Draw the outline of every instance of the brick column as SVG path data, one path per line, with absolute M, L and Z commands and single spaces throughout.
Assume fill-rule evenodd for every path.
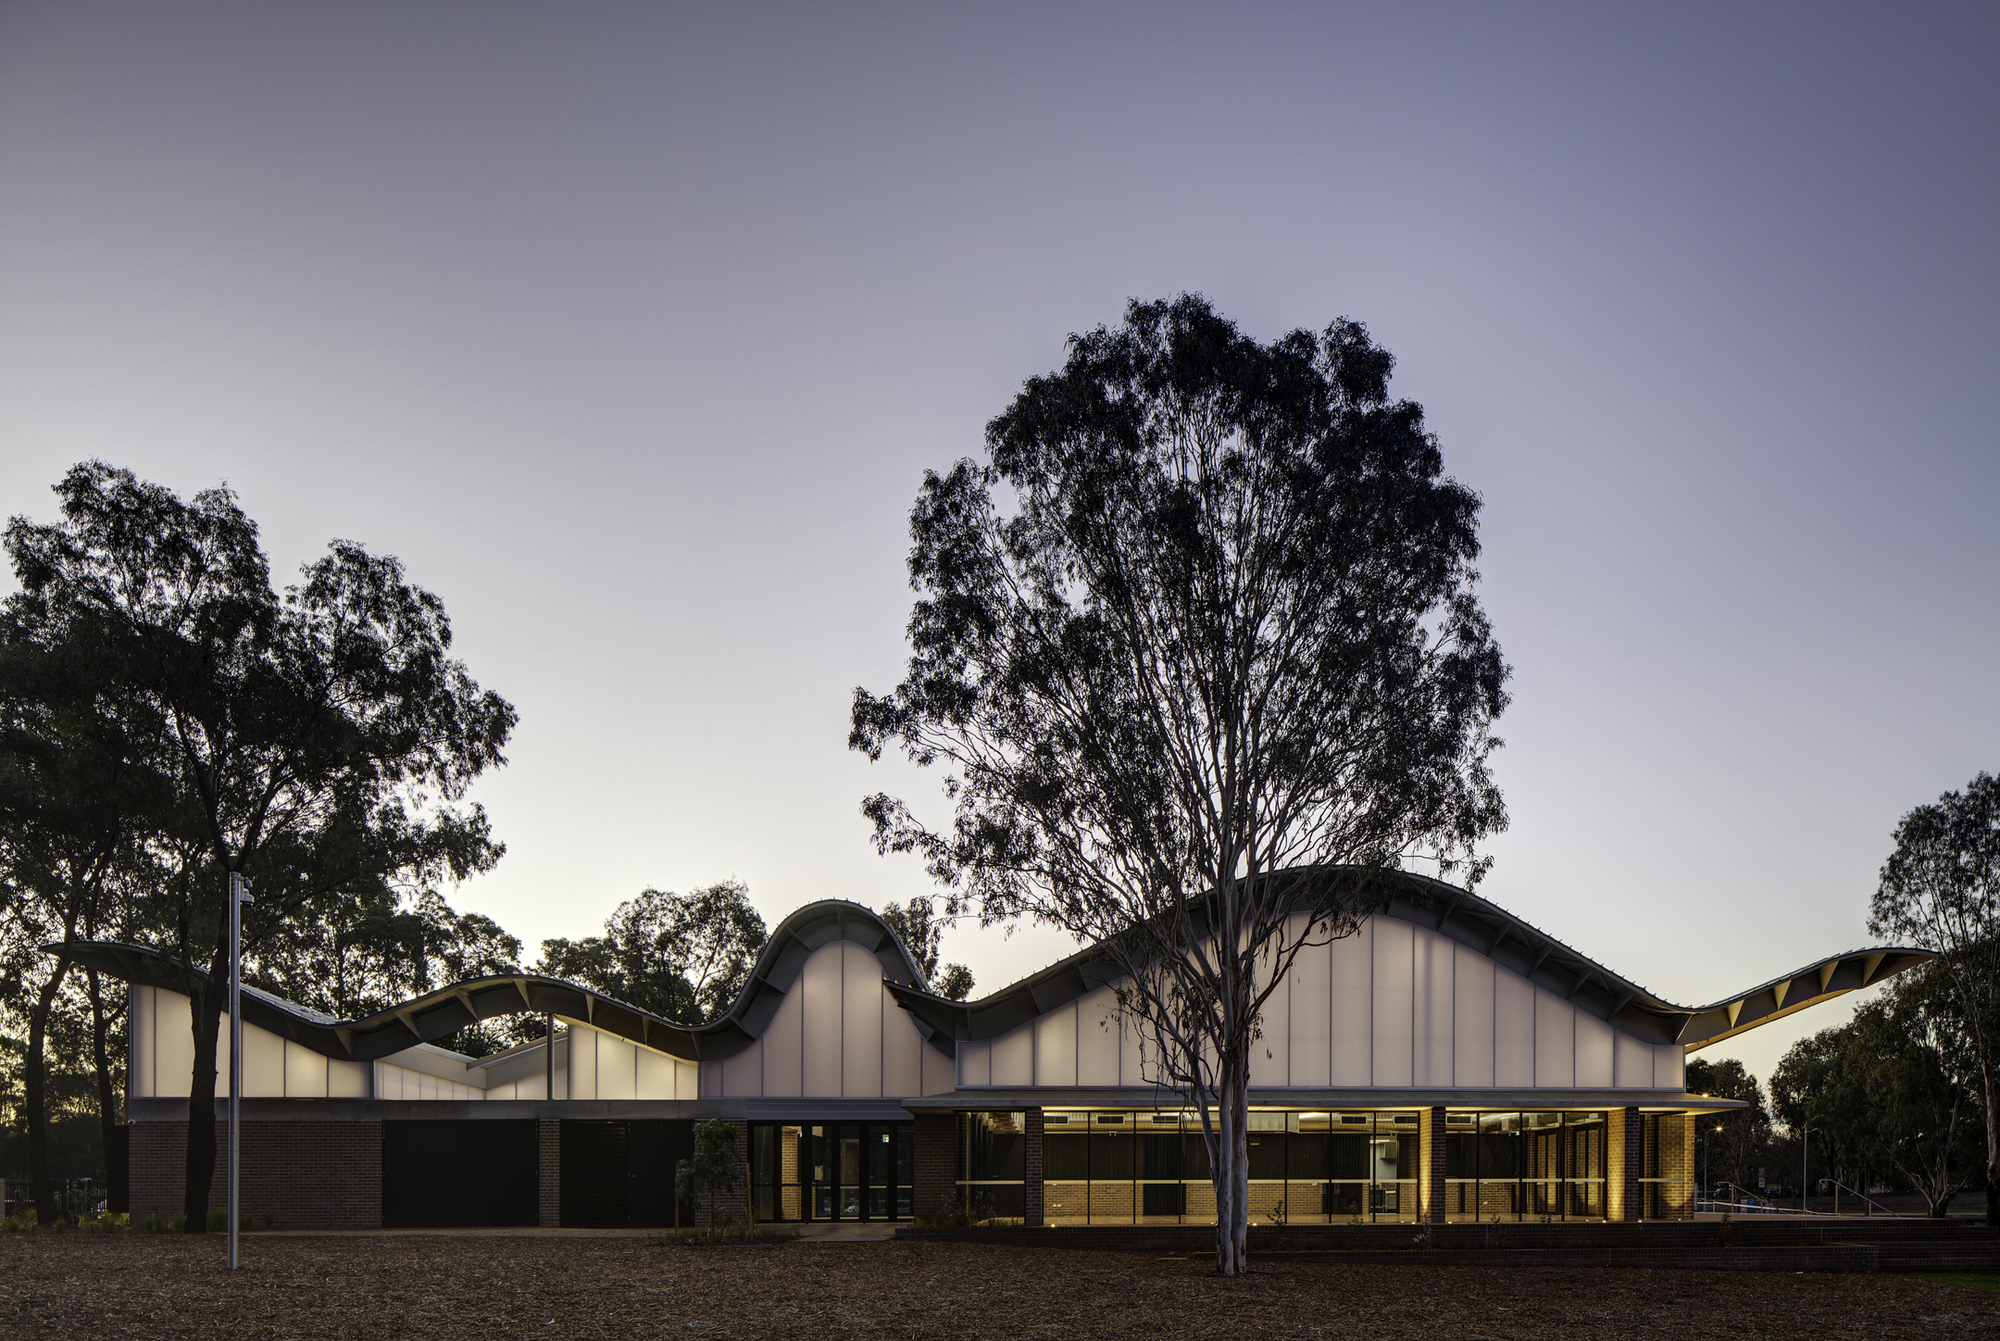
M 539 1195 L 538 1226 L 546 1228 L 559 1227 L 560 1213 L 560 1120 L 539 1120 L 537 1124 L 539 1147 Z
M 1038 1106 L 1025 1111 L 1024 1173 L 1025 1225 L 1039 1227 L 1044 1224 L 1043 1191 L 1043 1137 L 1044 1131 L 1043 1110 Z
M 1418 1220 L 1428 1223 L 1444 1223 L 1446 1219 L 1446 1109 L 1441 1106 L 1422 1110 L 1419 1117 L 1418 1205 Z
M 1663 1115 L 1660 1121 L 1659 1176 L 1666 1181 L 1661 1184 L 1661 1213 L 1664 1218 L 1685 1220 L 1693 1218 L 1693 1141 L 1694 1119 L 1692 1114 Z
M 934 1218 L 950 1210 L 957 1201 L 956 1115 L 949 1112 L 921 1111 L 914 1114 L 914 1179 L 912 1205 L 913 1215 Z
M 735 1127 L 734 1156 L 739 1177 L 736 1191 L 720 1193 L 716 1198 L 716 1206 L 730 1218 L 725 1222 L 740 1227 L 748 1226 L 751 1191 L 749 1181 L 751 1174 L 749 1162 L 749 1123 L 743 1120 L 734 1120 L 731 1124 Z
M 1644 1217 L 1639 1181 L 1643 1167 L 1643 1122 L 1637 1107 L 1609 1110 L 1607 1117 L 1607 1220 L 1635 1222 Z

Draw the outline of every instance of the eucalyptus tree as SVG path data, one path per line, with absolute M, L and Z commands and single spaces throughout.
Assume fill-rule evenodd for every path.
M 22 1066 L 23 1103 L 31 1196 L 44 1222 L 56 1214 L 49 1140 L 48 1042 L 51 1022 L 69 990 L 76 945 L 129 922 L 129 893 L 147 874 L 143 838 L 147 817 L 168 793 L 157 759 L 157 721 L 142 709 L 135 715 L 120 702 L 118 662 L 87 621 L 54 642 L 36 636 L 38 630 L 7 610 L 0 612 L 0 884 L 6 888 L 0 911 L 11 927 L 10 942 L 28 954 L 21 967 L 27 1034 Z M 97 1118 L 108 1150 L 118 1118 L 106 1045 L 116 1009 L 108 1006 L 94 970 L 86 970 L 89 1034 L 97 1066 Z M 53 955 L 31 953 L 52 944 Z
M 905 905 L 891 901 L 883 908 L 882 919 L 897 936 L 914 959 L 926 982 L 937 995 L 949 1000 L 962 1001 L 968 996 L 974 984 L 973 974 L 965 965 L 957 963 L 941 964 L 941 942 L 946 920 L 938 915 L 934 899 L 913 896 Z
M 556 937 L 543 942 L 540 970 L 548 975 L 574 981 L 670 1020 L 695 1024 L 720 1016 L 739 995 L 767 938 L 765 923 L 749 901 L 747 886 L 733 879 L 683 894 L 647 888 L 636 898 L 620 904 L 606 923 L 604 935 L 573 940 Z
M 1979 1074 L 1985 1125 L 1986 1223 L 2000 1227 L 2000 779 L 1981 771 L 1963 791 L 1945 792 L 1937 802 L 1918 806 L 1905 815 L 1894 833 L 1895 848 L 1881 871 L 1868 922 L 1871 934 L 1909 940 L 1939 952 L 1941 970 L 1950 977 Z
M 855 691 L 850 745 L 873 758 L 894 744 L 919 766 L 942 765 L 953 819 L 935 827 L 886 793 L 863 802 L 879 850 L 919 852 L 947 892 L 947 913 L 970 907 L 989 922 L 1029 917 L 1094 945 L 1123 977 L 1119 1006 L 1148 1039 L 1149 1067 L 1198 1111 L 1218 1199 L 1218 1267 L 1232 1276 L 1246 1263 L 1248 1069 L 1263 1007 L 1305 946 L 1352 933 L 1380 895 L 1382 876 L 1417 860 L 1475 881 L 1485 868 L 1474 844 L 1504 825 L 1504 805 L 1487 768 L 1508 673 L 1475 592 L 1477 495 L 1448 477 L 1419 405 L 1388 396 L 1393 359 L 1352 320 L 1258 344 L 1196 296 L 1129 305 L 1122 326 L 1071 337 L 1065 367 L 1032 380 L 985 431 L 989 460 L 927 475 L 912 512 L 910 659 L 905 680 L 887 696 Z
M 150 817 L 146 843 L 164 871 L 150 886 L 140 917 L 176 965 L 195 1008 L 184 1209 L 189 1230 L 203 1228 L 214 1167 L 216 1064 L 227 955 L 226 876 L 235 871 L 254 879 L 258 898 L 243 922 L 247 955 L 293 918 L 341 919 L 353 911 L 356 895 L 395 880 L 418 886 L 487 869 L 502 854 L 480 807 L 463 803 L 466 787 L 484 769 L 499 765 L 516 713 L 450 656 L 450 624 L 438 598 L 408 582 L 398 561 L 337 540 L 281 594 L 273 590 L 256 528 L 227 489 L 204 490 L 189 500 L 100 461 L 76 465 L 56 487 L 62 518 L 49 525 L 13 518 L 5 542 L 21 589 L 7 600 L 7 615 L 47 646 L 89 634 L 117 669 L 116 693 L 125 719 L 157 722 L 157 751 L 171 794 Z

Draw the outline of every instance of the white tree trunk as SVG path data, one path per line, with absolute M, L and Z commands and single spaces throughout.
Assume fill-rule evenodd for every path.
M 1211 1171 L 1217 1205 L 1216 1246 L 1218 1273 L 1224 1276 L 1236 1276 L 1247 1271 L 1248 1178 L 1247 1141 L 1247 1065 L 1242 1059 L 1228 1058 L 1220 1065 L 1221 1081 L 1217 1095 L 1217 1158 Z

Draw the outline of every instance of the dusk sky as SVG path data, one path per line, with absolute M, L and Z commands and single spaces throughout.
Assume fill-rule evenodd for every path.
M 1352 315 L 1398 357 L 1395 391 L 1424 404 L 1451 473 L 1484 496 L 1482 593 L 1514 676 L 1497 770 L 1513 818 L 1482 894 L 1675 1003 L 1704 1004 L 1867 941 L 1865 910 L 1898 817 L 2000 759 L 2000 6 L 961 6 L 45 3 L 0 3 L 0 513 L 53 519 L 52 485 L 72 462 L 98 455 L 185 494 L 226 480 L 259 524 L 281 581 L 336 535 L 396 556 L 446 603 L 468 668 L 521 711 L 508 767 L 476 786 L 509 853 L 496 871 L 449 894 L 524 938 L 587 934 L 637 891 L 744 879 L 768 921 L 824 896 L 879 905 L 928 890 L 916 860 L 875 856 L 858 801 L 878 788 L 929 800 L 936 779 L 845 749 L 853 688 L 892 688 L 905 658 L 907 512 L 924 470 L 981 452 L 983 427 L 1027 378 L 1060 365 L 1067 333 L 1117 321 L 1127 300 L 1198 290 L 1260 340 Z M 1068 951 L 1052 932 L 948 934 L 984 994 Z M 1828 1005 L 1718 1047 L 1765 1077 L 1791 1040 L 1846 1018 Z

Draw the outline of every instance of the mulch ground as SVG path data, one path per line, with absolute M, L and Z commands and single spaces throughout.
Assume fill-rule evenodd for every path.
M 175 1338 L 577 1338 L 690 1337 L 1081 1338 L 1419 1338 L 1423 1341 L 1517 1338 L 1974 1337 L 2000 1337 L 2000 1294 L 1892 1275 L 1707 1272 L 1626 1269 L 1390 1267 L 1288 1262 L 1231 1282 L 1215 1277 L 1208 1262 L 1141 1255 L 927 1243 L 802 1244 L 710 1250 L 659 1246 L 642 1239 L 430 1236 L 245 1237 L 242 1270 L 227 1273 L 221 1236 L 80 1233 L 0 1235 L 0 1328 L 12 1335 Z

